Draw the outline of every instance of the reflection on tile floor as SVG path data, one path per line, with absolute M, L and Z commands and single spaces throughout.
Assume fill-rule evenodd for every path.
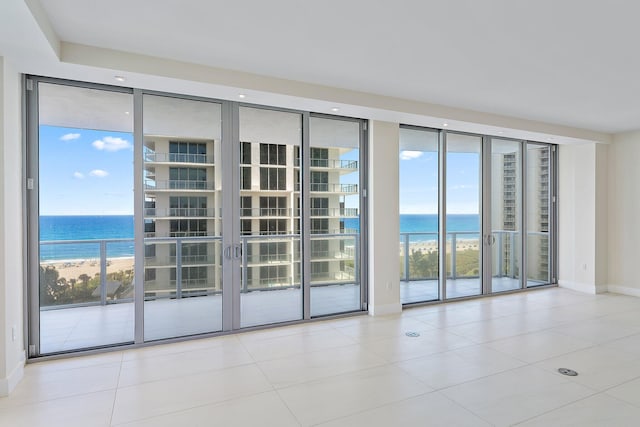
M 612 294 L 589 295 L 552 287 L 529 292 L 406 309 L 402 314 L 377 317 L 360 316 L 322 321 L 206 339 L 31 364 L 26 366 L 24 379 L 9 397 L 0 399 L 0 426 L 174 426 L 178 425 L 299 426 L 397 426 L 454 425 L 480 426 L 535 425 L 637 425 L 640 413 L 640 299 Z M 556 369 L 561 367 L 574 368 L 581 374 L 576 377 L 561 376 Z M 408 330 L 421 333 L 413 338 L 405 335 Z

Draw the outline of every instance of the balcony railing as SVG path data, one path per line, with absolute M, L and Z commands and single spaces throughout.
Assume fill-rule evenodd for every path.
M 292 212 L 291 208 L 240 208 L 240 216 L 243 217 L 290 217 Z
M 358 170 L 358 162 L 354 160 L 323 159 L 317 158 L 310 158 L 310 166 L 313 168 L 320 168 L 339 169 Z
M 400 257 L 401 267 L 401 281 L 407 281 L 438 280 L 439 274 L 438 232 L 415 233 L 400 233 L 400 241 L 401 253 Z M 519 259 L 519 241 L 520 231 L 493 230 L 492 234 L 495 240 L 492 240 L 492 246 L 497 249 L 497 256 L 494 260 L 494 277 L 518 277 Z M 479 251 L 481 246 L 480 233 L 476 231 L 467 231 L 463 232 L 447 232 L 447 271 L 446 278 L 454 280 L 460 278 L 476 278 L 477 274 L 459 272 L 460 265 L 458 261 L 459 253 L 468 250 L 478 250 L 478 259 L 477 266 L 480 266 Z M 545 239 L 549 238 L 547 232 L 527 232 L 530 241 L 536 236 L 541 236 Z M 458 243 L 466 240 L 466 244 L 459 250 Z M 544 255 L 544 247 L 540 250 Z M 420 255 L 413 255 L 419 251 Z
M 187 237 L 156 237 L 144 239 L 146 255 L 144 261 L 146 279 L 143 284 L 145 300 L 168 298 L 180 298 L 201 295 L 215 295 L 221 292 L 220 262 L 223 256 L 237 256 L 241 259 L 242 273 L 242 293 L 258 290 L 273 290 L 300 286 L 300 270 L 295 267 L 301 263 L 301 236 L 297 234 L 283 234 L 272 236 L 257 235 L 241 236 L 238 250 L 227 252 L 222 249 L 222 238 L 217 236 Z M 134 275 L 134 239 L 104 239 L 100 240 L 40 241 L 42 264 L 40 284 L 44 292 L 64 294 L 69 298 L 42 303 L 42 309 L 133 302 L 135 284 Z M 311 241 L 328 241 L 327 251 L 315 251 L 312 256 L 341 261 L 330 263 L 329 272 L 311 274 L 312 286 L 359 283 L 359 233 L 347 234 L 343 232 L 334 234 L 311 235 Z M 260 266 L 287 265 L 287 276 L 260 277 Z M 66 267 L 90 267 L 87 274 L 81 274 L 77 277 L 61 277 L 62 266 L 57 271 L 49 262 Z M 256 253 L 263 244 L 288 242 L 285 250 L 268 253 Z M 183 277 L 188 268 L 206 268 L 206 277 Z M 186 246 L 206 244 L 206 253 L 190 254 Z M 251 267 L 253 271 L 250 279 L 248 271 Z M 75 285 L 73 298 L 69 297 Z M 63 255 L 67 261 L 58 260 Z M 197 270 L 188 270 L 189 275 Z
M 186 217 L 190 218 L 199 217 L 216 217 L 216 210 L 213 208 L 145 208 L 144 212 L 146 217 Z
M 357 194 L 358 192 L 358 184 L 339 184 L 317 183 L 310 183 L 310 192 L 329 192 L 334 193 Z
M 145 162 L 170 163 L 186 163 L 209 164 L 214 164 L 214 155 L 200 154 L 176 153 L 145 153 L 144 158 Z
M 358 217 L 358 208 L 311 208 L 310 213 L 312 217 L 332 217 L 330 218 L 339 217 Z
M 145 190 L 206 190 L 211 191 L 216 189 L 213 181 L 182 180 L 162 180 L 158 181 L 154 180 L 149 180 L 144 182 Z

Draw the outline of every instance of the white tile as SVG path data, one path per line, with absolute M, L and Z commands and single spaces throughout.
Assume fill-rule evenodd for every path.
M 243 344 L 251 355 L 256 361 L 263 361 L 287 357 L 294 355 L 326 349 L 333 348 L 355 344 L 355 340 L 339 333 L 332 329 L 323 329 L 312 333 L 280 336 L 276 338 L 252 340 L 244 339 Z
M 396 365 L 414 377 L 422 381 L 434 389 L 440 389 L 508 370 L 523 366 L 524 362 L 503 354 L 484 345 L 472 346 L 397 363 Z
M 571 380 L 599 391 L 613 387 L 640 376 L 640 357 L 632 354 L 601 346 L 596 346 L 549 359 L 535 365 L 556 374 L 558 368 L 567 368 L 577 371 L 579 375 L 575 377 L 567 377 Z
M 420 336 L 416 337 L 410 337 L 404 334 L 388 338 L 373 340 L 368 340 L 362 343 L 363 348 L 372 353 L 382 357 L 391 362 L 400 361 L 446 351 L 476 344 L 473 341 L 467 338 L 436 329 L 419 332 Z
M 366 323 L 336 328 L 339 332 L 359 342 L 371 341 L 383 338 L 402 336 L 407 332 L 423 332 L 435 329 L 435 327 L 411 317 L 396 316 L 385 316 Z
M 7 397 L 0 400 L 0 408 L 50 400 L 96 392 L 115 389 L 117 385 L 120 363 L 113 364 L 90 366 L 54 371 L 47 370 L 43 371 L 28 372 L 12 393 Z
M 271 386 L 262 373 L 255 365 L 246 365 L 239 367 L 229 368 L 225 370 L 208 372 L 142 384 L 118 389 L 114 406 L 113 423 L 115 424 L 138 420 L 213 403 L 272 390 Z
M 130 427 L 164 427 L 187 426 L 191 427 L 206 426 L 242 427 L 249 426 L 263 426 L 294 427 L 300 425 L 279 397 L 275 392 L 268 392 L 255 395 L 231 400 L 218 404 L 207 405 L 129 423 L 118 425 Z
M 348 346 L 306 353 L 302 356 L 298 355 L 280 359 L 258 362 L 259 366 L 274 387 L 279 388 L 285 387 L 300 383 L 370 368 L 387 363 L 384 359 L 371 353 L 357 345 Z
M 606 394 L 632 404 L 640 408 L 640 378 L 635 379 L 630 381 L 622 384 L 616 387 L 610 389 L 606 391 Z
M 94 427 L 109 426 L 115 394 L 115 390 L 85 394 L 15 407 L 0 409 L 0 426 L 13 427 Z
M 360 413 L 318 425 L 324 427 L 383 427 L 394 426 L 409 427 L 413 426 L 420 427 L 428 426 L 457 427 L 467 426 L 472 427 L 491 426 L 489 424 L 465 409 L 439 393 L 433 392 L 398 402 L 393 403 Z
M 238 340 L 226 340 L 224 345 L 200 349 L 187 352 L 173 353 L 127 361 L 123 362 L 118 385 L 122 387 L 148 382 L 217 370 L 253 363 L 253 359 Z
M 592 342 L 596 344 L 600 344 L 640 333 L 640 324 L 633 324 L 614 318 L 601 317 L 584 321 L 577 321 L 561 325 L 552 329 L 554 331 L 569 336 Z
M 299 421 L 305 426 L 312 425 L 377 407 L 384 404 L 406 399 L 431 391 L 428 387 L 397 368 L 385 366 L 298 385 L 278 390 L 281 397 Z
M 554 375 L 534 367 L 526 366 L 441 390 L 441 392 L 456 402 L 488 422 L 497 426 L 511 425 L 544 413 L 595 393 L 593 390 L 570 381 L 559 375 Z
M 500 340 L 493 341 L 487 344 L 490 347 L 501 352 L 529 363 L 535 362 L 574 351 L 592 346 L 591 342 L 571 337 L 550 331 L 540 331 L 520 335 Z
M 597 395 L 572 403 L 517 425 L 531 427 L 538 426 L 542 427 L 555 426 L 571 426 L 590 427 L 613 426 L 634 426 L 638 425 L 640 418 L 640 408 L 636 407 L 604 394 L 597 394 Z
M 640 357 L 640 334 L 636 334 L 630 336 L 624 337 L 607 343 L 602 346 L 605 348 L 609 348 L 614 350 L 623 352 L 634 355 Z

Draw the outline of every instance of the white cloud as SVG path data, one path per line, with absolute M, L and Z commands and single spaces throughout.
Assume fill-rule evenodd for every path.
M 73 173 L 73 177 L 77 179 L 84 179 L 84 174 L 80 172 L 77 171 Z
M 59 138 L 62 141 L 69 141 L 74 140 L 80 138 L 81 134 L 77 133 L 69 133 L 64 135 Z
M 120 150 L 127 149 L 131 148 L 131 143 L 123 138 L 107 136 L 99 140 L 94 141 L 92 144 L 96 149 L 111 152 L 115 152 Z
M 402 151 L 400 154 L 400 159 L 403 160 L 409 160 L 416 159 L 422 156 L 424 152 L 418 151 L 410 151 L 406 150 L 408 151 Z
M 107 171 L 99 169 L 94 169 L 88 174 L 95 177 L 97 177 L 102 178 L 108 176 L 109 174 Z

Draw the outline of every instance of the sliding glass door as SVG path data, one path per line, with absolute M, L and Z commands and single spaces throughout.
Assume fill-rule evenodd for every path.
M 35 212 L 39 233 L 31 233 L 31 280 L 37 289 L 31 291 L 38 297 L 31 300 L 32 321 L 30 325 L 30 338 L 34 349 L 41 354 L 51 354 L 79 349 L 134 342 L 134 199 L 132 190 L 134 178 L 133 161 L 133 97 L 129 90 L 108 90 L 51 82 L 42 82 L 33 86 L 32 92 L 39 97 L 39 103 L 30 107 L 31 118 L 29 132 L 33 139 L 30 151 L 31 158 L 39 156 L 40 161 L 31 170 L 30 177 L 40 190 L 35 194 L 31 193 L 31 212 Z
M 361 171 L 365 136 L 363 120 L 326 116 L 191 97 L 36 78 L 28 80 L 34 89 L 28 94 L 29 176 L 34 189 L 29 198 L 30 224 L 30 357 L 237 330 L 361 310 L 367 305 L 361 258 L 367 256 L 361 233 L 364 205 L 359 192 L 365 178 Z
M 553 145 L 402 125 L 400 131 L 399 169 L 400 173 L 400 245 L 399 250 L 401 303 L 408 304 L 482 295 L 550 284 L 552 280 L 553 220 Z

